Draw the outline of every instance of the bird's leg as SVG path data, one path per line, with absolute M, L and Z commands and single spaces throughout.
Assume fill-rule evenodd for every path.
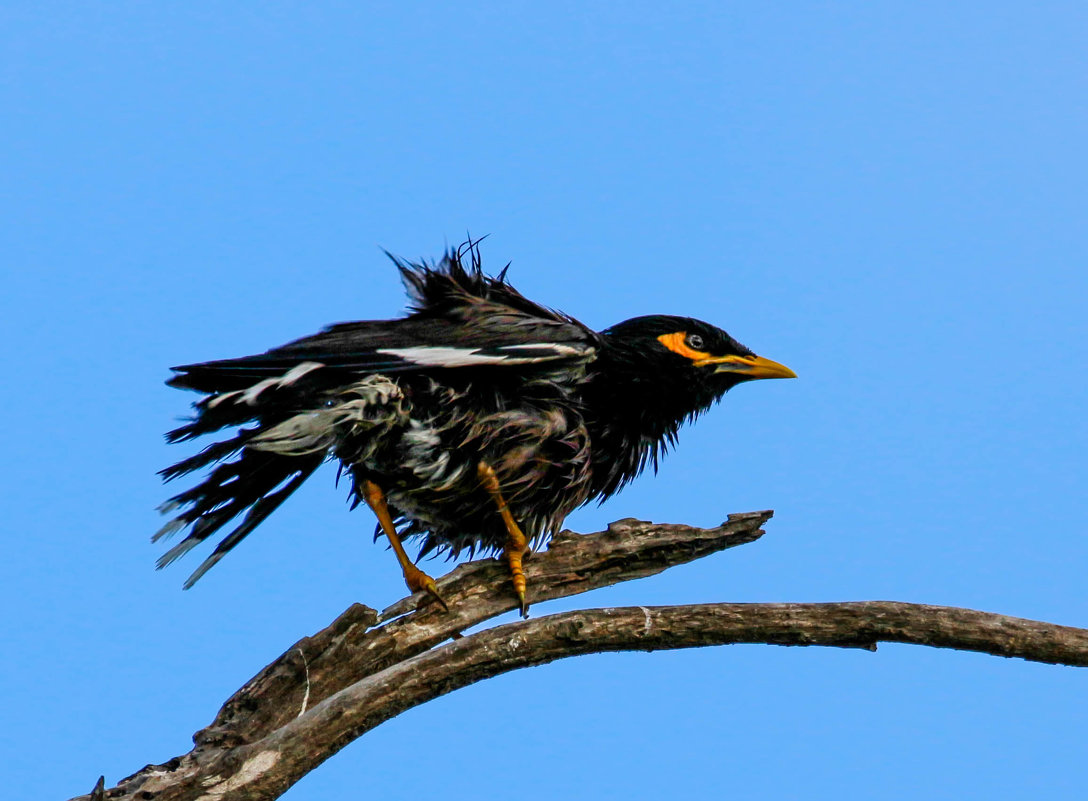
M 434 598 L 444 611 L 449 611 L 447 604 L 438 592 L 434 580 L 411 562 L 396 531 L 386 503 L 384 493 L 377 484 L 367 479 L 362 482 L 363 498 L 376 515 L 383 530 L 390 542 L 402 569 L 406 585 L 413 592 L 425 591 Z
M 502 494 L 497 475 L 492 467 L 482 460 L 478 465 L 478 476 L 483 487 L 491 497 L 506 527 L 507 535 L 503 551 L 509 566 L 513 585 L 519 601 L 522 618 L 528 617 L 528 605 L 526 599 L 527 583 L 523 568 L 523 555 L 528 551 L 528 541 L 515 520 Z

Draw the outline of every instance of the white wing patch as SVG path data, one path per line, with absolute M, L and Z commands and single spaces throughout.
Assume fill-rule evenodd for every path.
M 377 353 L 394 356 L 419 365 L 439 367 L 464 367 L 468 366 L 525 364 L 569 358 L 586 357 L 593 351 L 589 346 L 551 343 L 527 343 L 523 344 L 484 348 L 462 348 L 442 346 L 420 346 L 405 348 L 378 349 Z
M 221 394 L 214 397 L 207 403 L 207 408 L 213 408 L 223 402 L 229 400 L 233 403 L 245 403 L 249 405 L 255 404 L 259 395 L 265 390 L 274 387 L 284 387 L 289 386 L 307 374 L 317 369 L 324 367 L 322 363 L 306 361 L 295 366 L 281 376 L 263 380 L 244 390 L 237 390 Z

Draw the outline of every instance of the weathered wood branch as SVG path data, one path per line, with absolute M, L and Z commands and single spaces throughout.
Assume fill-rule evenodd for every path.
M 1058 664 L 1088 666 L 1088 631 L 971 610 L 884 601 L 812 604 L 724 604 L 584 610 L 513 623 L 460 638 L 459 631 L 517 606 L 501 565 L 487 560 L 463 565 L 438 583 L 453 612 L 444 615 L 417 596 L 381 613 L 356 604 L 325 630 L 298 643 L 244 686 L 224 706 L 211 726 L 194 735 L 194 751 L 160 765 L 149 765 L 104 794 L 109 799 L 274 799 L 317 765 L 362 734 L 407 709 L 464 686 L 508 671 L 570 656 L 609 651 L 674 649 L 738 643 L 874 648 L 880 640 L 960 649 Z M 532 601 L 556 598 L 635 578 L 758 538 L 770 512 L 733 516 L 723 526 L 709 530 L 620 520 L 605 532 L 583 536 L 565 533 L 527 564 Z
M 326 629 L 295 644 L 228 700 L 211 725 L 193 736 L 197 746 L 233 746 L 260 739 L 345 686 L 430 649 L 465 630 L 517 607 L 506 565 L 495 558 L 462 564 L 436 583 L 451 611 L 445 614 L 423 594 L 412 595 L 380 613 L 360 604 L 353 605 Z M 764 533 L 760 528 L 773 514 L 767 511 L 732 516 L 719 527 L 703 529 L 679 525 L 659 525 L 630 519 L 614 522 L 606 531 L 584 536 L 565 531 L 553 538 L 546 550 L 525 562 L 530 604 L 551 600 L 650 575 L 722 550 L 755 541 Z

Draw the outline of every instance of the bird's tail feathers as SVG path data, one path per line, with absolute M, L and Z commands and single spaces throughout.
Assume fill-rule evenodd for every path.
M 158 541 L 188 527 L 188 535 L 157 560 L 157 568 L 165 567 L 214 534 L 233 519 L 244 513 L 243 521 L 227 535 L 183 585 L 186 590 L 291 495 L 324 461 L 324 453 L 290 456 L 244 447 L 244 437 L 254 432 L 241 432 L 238 437 L 210 446 L 200 453 L 163 471 L 165 478 L 171 479 L 241 451 L 238 457 L 215 467 L 203 482 L 173 497 L 160 509 L 164 514 L 183 509 L 153 536 L 152 541 Z

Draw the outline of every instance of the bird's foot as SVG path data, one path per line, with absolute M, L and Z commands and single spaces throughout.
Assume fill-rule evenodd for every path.
M 504 523 L 507 533 L 507 537 L 504 547 L 504 554 L 508 563 L 515 592 L 518 598 L 521 616 L 527 619 L 529 607 L 526 598 L 527 583 L 523 568 L 523 555 L 528 552 L 528 541 L 515 520 L 503 496 L 496 471 L 485 460 L 478 463 L 477 473 L 482 486 L 491 497 Z
M 405 567 L 404 576 L 407 587 L 413 592 L 425 592 L 436 601 L 445 612 L 449 612 L 449 608 L 437 589 L 435 581 L 427 574 L 413 565 L 409 564 Z

